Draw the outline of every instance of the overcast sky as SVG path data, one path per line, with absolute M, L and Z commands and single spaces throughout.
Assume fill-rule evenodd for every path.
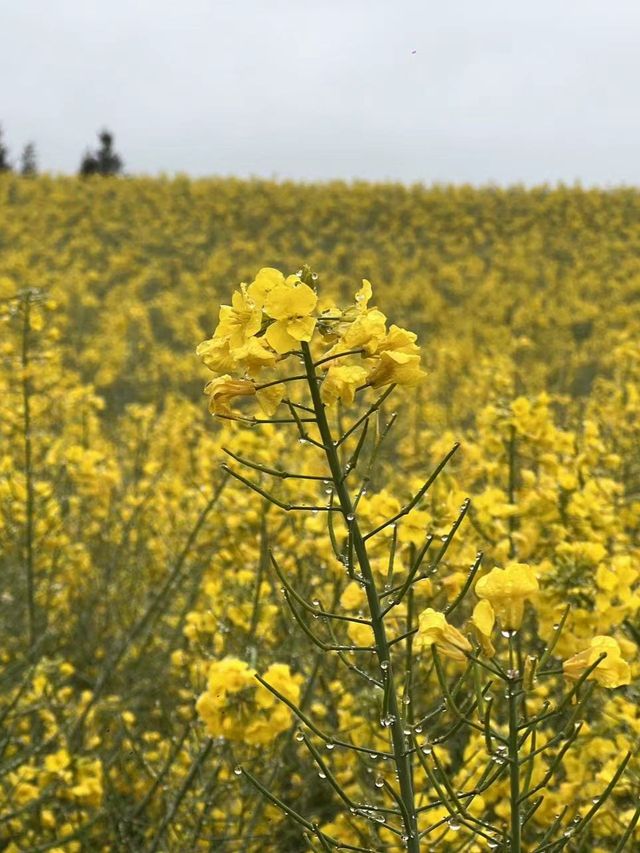
M 640 0 L 342 0 L 0 0 L 0 121 L 14 158 L 29 139 L 35 141 L 42 170 L 75 172 L 82 153 L 104 124 L 112 129 L 129 172 L 178 172 L 305 179 L 356 178 L 435 182 L 574 182 L 589 184 L 640 183 Z

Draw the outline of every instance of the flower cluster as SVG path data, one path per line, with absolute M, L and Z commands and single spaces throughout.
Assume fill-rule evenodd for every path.
M 258 383 L 261 372 L 267 368 L 283 367 L 288 355 L 298 353 L 302 342 L 317 342 L 315 350 L 325 369 L 321 390 L 322 400 L 328 405 L 341 401 L 351 404 L 357 391 L 365 387 L 378 388 L 392 384 L 414 386 L 420 383 L 426 375 L 420 366 L 420 357 L 415 334 L 392 324 L 388 330 L 386 316 L 375 307 L 369 307 L 372 291 L 370 283 L 365 280 L 355 296 L 355 304 L 343 310 L 332 306 L 317 311 L 318 295 L 312 287 L 301 279 L 302 273 L 285 276 L 276 269 L 262 268 L 249 285 L 243 283 L 233 294 L 232 304 L 221 306 L 218 325 L 212 337 L 197 346 L 197 355 L 216 376 L 205 388 L 212 414 L 233 417 L 232 405 L 238 398 L 255 397 L 263 413 L 270 416 L 274 414 L 284 395 L 284 387 L 276 382 Z
M 213 737 L 219 737 L 254 745 L 270 744 L 279 734 L 291 726 L 291 713 L 283 703 L 277 702 L 273 695 L 256 680 L 254 671 L 242 660 L 227 658 L 211 664 L 208 675 L 207 689 L 197 700 L 196 709 L 206 725 L 208 733 Z M 301 677 L 292 675 L 288 665 L 272 664 L 261 677 L 292 702 L 299 702 Z

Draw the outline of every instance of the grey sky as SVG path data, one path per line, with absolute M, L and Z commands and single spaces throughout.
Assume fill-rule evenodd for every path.
M 628 0 L 268 0 L 0 0 L 0 120 L 14 157 L 27 140 L 35 140 L 43 170 L 74 172 L 84 149 L 103 125 L 112 128 L 129 172 L 254 175 L 300 179 L 355 178 L 450 182 L 581 181 L 586 184 L 640 183 L 640 1 Z

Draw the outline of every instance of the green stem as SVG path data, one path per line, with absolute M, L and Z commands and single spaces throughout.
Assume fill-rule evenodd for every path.
M 354 548 L 365 587 L 382 681 L 387 683 L 387 702 L 390 734 L 400 790 L 400 796 L 405 808 L 406 850 L 410 853 L 420 853 L 420 849 L 410 759 L 405 738 L 397 693 L 394 685 L 389 646 L 380 602 L 364 539 L 357 520 L 354 515 L 353 504 L 344 479 L 336 445 L 333 439 L 322 400 L 309 345 L 302 341 L 302 348 L 308 383 L 319 430 L 341 511 L 350 530 Z
M 508 752 L 510 771 L 510 795 L 511 829 L 511 853 L 521 853 L 522 849 L 521 843 L 520 800 L 520 788 L 518 750 L 518 721 L 517 704 L 520 693 L 519 684 L 519 678 L 509 680 L 507 688 L 508 696 L 509 714 Z

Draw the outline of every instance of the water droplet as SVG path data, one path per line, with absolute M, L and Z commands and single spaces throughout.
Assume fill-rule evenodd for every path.
M 318 777 L 321 779 L 326 779 L 326 774 L 322 770 L 318 772 Z
M 382 660 L 380 663 L 380 668 L 384 671 L 388 670 L 389 666 L 389 661 L 387 660 Z
M 240 776 L 242 773 L 242 769 L 240 766 L 236 766 L 233 771 L 236 776 Z
M 295 740 L 301 743 L 304 739 L 304 735 L 302 731 L 298 730 L 295 735 Z
M 452 817 L 448 820 L 448 825 L 449 829 L 453 831 L 457 831 L 461 828 L 461 824 L 456 818 Z
M 513 629 L 504 629 L 499 633 L 505 638 L 509 639 L 515 637 L 517 633 L 517 630 Z
M 335 743 L 331 742 L 327 742 L 325 745 L 327 750 L 333 750 L 335 747 Z
M 440 537 L 440 540 L 444 543 L 448 542 L 449 540 L 449 536 L 445 534 Z
M 351 523 L 354 521 L 355 517 L 353 514 L 348 514 L 346 517 L 347 522 Z
M 376 777 L 375 781 L 374 785 L 378 788 L 382 788 L 384 785 L 384 780 L 380 777 Z

